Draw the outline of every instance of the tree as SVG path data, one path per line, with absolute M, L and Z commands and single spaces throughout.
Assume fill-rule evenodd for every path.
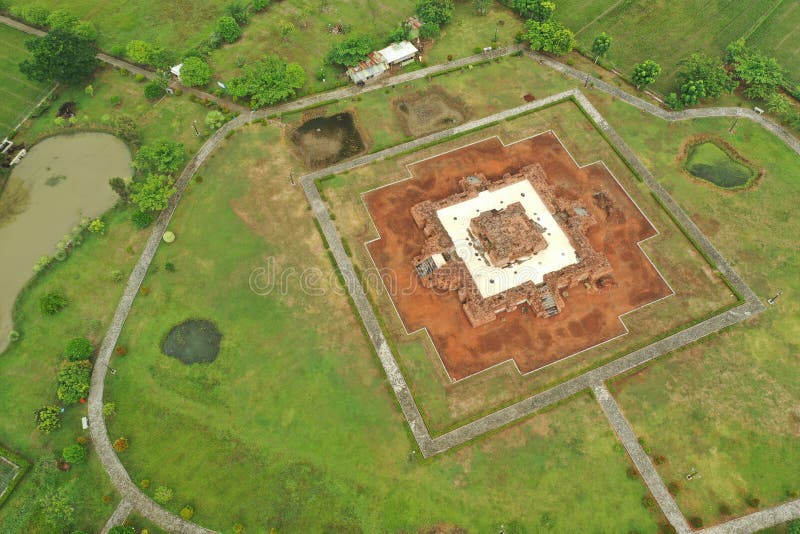
M 39 507 L 45 523 L 55 531 L 60 532 L 73 523 L 74 508 L 69 493 L 69 487 L 63 486 L 57 489 L 49 491 L 39 497 Z
M 491 6 L 491 0 L 473 0 L 473 6 L 475 10 L 478 15 L 484 16 L 488 14 L 489 7 Z
M 365 59 L 373 47 L 370 38 L 364 35 L 359 35 L 345 39 L 333 47 L 326 56 L 326 61 L 330 64 L 348 67 L 357 65 L 361 61 Z
M 64 10 L 59 9 L 50 13 L 46 20 L 46 25 L 51 29 L 49 30 L 62 29 L 68 31 L 72 31 L 78 22 L 78 18 Z
M 64 294 L 58 291 L 51 291 L 40 298 L 39 303 L 40 310 L 44 315 L 53 316 L 65 308 L 68 304 L 68 300 Z
M 146 41 L 140 40 L 132 40 L 127 45 L 125 49 L 125 54 L 132 62 L 143 64 L 149 64 L 154 50 L 154 46 Z
M 792 105 L 789 99 L 784 95 L 778 92 L 774 92 L 766 98 L 766 106 L 768 111 L 777 115 L 782 115 L 786 114 L 792 110 Z
M 45 406 L 38 409 L 34 412 L 37 428 L 41 431 L 48 434 L 61 427 L 61 410 L 56 406 Z
M 87 396 L 90 388 L 92 365 L 87 359 L 82 361 L 66 362 L 63 365 L 57 376 L 58 384 L 57 394 L 58 398 L 67 404 L 72 404 Z
M 600 58 L 605 56 L 610 48 L 612 43 L 612 38 L 604 32 L 595 37 L 591 49 L 591 51 L 595 58 L 594 62 L 596 63 Z
M 226 7 L 226 12 L 236 21 L 239 26 L 243 26 L 247 24 L 249 19 L 249 7 L 247 3 L 236 0 Z
M 153 80 L 145 85 L 144 89 L 144 93 L 145 97 L 149 100 L 156 100 L 162 97 L 166 93 L 166 89 L 165 85 L 161 82 L 157 80 Z
M 77 337 L 69 340 L 66 345 L 64 351 L 64 357 L 70 361 L 76 361 L 85 360 L 90 359 L 94 351 L 94 348 L 90 340 L 84 337 Z
M 92 42 L 96 41 L 99 35 L 99 33 L 96 27 L 93 22 L 89 21 L 79 21 L 72 30 L 73 33 L 79 37 Z
M 21 15 L 23 19 L 31 24 L 42 27 L 46 26 L 50 13 L 46 8 L 38 5 L 31 5 L 23 8 Z
M 288 41 L 291 36 L 296 32 L 296 28 L 294 24 L 289 21 L 283 20 L 279 23 L 279 32 L 280 36 L 283 41 Z
M 651 60 L 645 60 L 645 61 L 634 66 L 632 77 L 632 81 L 637 89 L 644 87 L 653 83 L 661 71 L 661 67 L 658 64 Z
M 736 88 L 737 83 L 731 76 L 724 66 L 720 59 L 701 54 L 695 53 L 679 63 L 680 69 L 677 74 L 676 77 L 681 84 L 691 80 L 698 81 L 702 81 L 706 92 L 706 96 L 713 98 L 717 98 L 723 94 L 732 92 Z
M 527 19 L 532 19 L 534 16 L 534 12 L 538 4 L 543 0 L 513 0 L 512 7 L 522 18 Z
M 205 118 L 205 123 L 208 128 L 212 130 L 216 130 L 220 128 L 226 121 L 225 115 L 221 112 L 217 110 L 213 110 L 208 112 Z
M 688 80 L 680 86 L 680 101 L 683 107 L 688 107 L 693 106 L 697 104 L 699 100 L 707 95 L 704 82 L 703 80 Z
M 182 84 L 189 87 L 202 87 L 207 85 L 211 80 L 212 74 L 211 69 L 207 63 L 200 58 L 192 56 L 184 59 L 180 72 L 180 79 Z
M 65 85 L 75 84 L 83 80 L 93 72 L 96 65 L 94 45 L 89 41 L 77 36 L 63 29 L 55 29 L 44 36 L 25 41 L 25 47 L 31 52 L 32 58 L 22 61 L 19 66 L 20 71 L 32 80 L 40 82 L 56 81 Z
M 533 10 L 532 18 L 540 22 L 546 22 L 551 20 L 554 14 L 556 7 L 555 3 L 547 0 L 544 0 L 537 3 L 533 6 Z
M 87 456 L 86 449 L 82 445 L 78 444 L 74 444 L 66 447 L 62 450 L 62 456 L 64 460 L 68 463 L 73 464 L 79 464 L 84 462 Z
M 777 89 L 775 88 L 784 82 L 784 72 L 780 65 L 775 58 L 767 56 L 755 49 L 746 45 L 742 38 L 727 46 L 728 62 L 732 64 L 734 72 L 738 78 L 745 82 L 746 86 L 744 93 L 750 99 L 765 99 Z
M 270 0 L 253 0 L 252 2 L 252 6 L 253 10 L 257 12 L 262 11 L 268 7 L 270 3 Z
M 242 31 L 239 25 L 233 17 L 229 16 L 223 16 L 218 19 L 215 32 L 225 43 L 233 43 L 240 38 Z
M 129 115 L 123 114 L 116 117 L 112 120 L 112 125 L 115 135 L 128 142 L 136 146 L 140 141 L 140 136 L 135 119 Z
M 147 210 L 160 211 L 167 207 L 169 200 L 176 191 L 172 177 L 166 175 L 150 174 L 144 180 L 133 183 L 131 187 L 132 191 L 131 197 L 134 204 L 142 211 L 149 211 Z
M 441 29 L 439 25 L 432 23 L 424 23 L 418 30 L 420 39 L 424 40 L 428 40 L 433 39 L 437 37 L 441 34 Z
M 454 8 L 454 4 L 452 0 L 421 0 L 416 7 L 416 12 L 420 20 L 424 23 L 431 23 L 440 26 L 446 25 L 452 17 Z
M 529 43 L 532 50 L 538 50 L 557 55 L 562 55 L 568 53 L 575 47 L 576 43 L 573 32 L 564 27 L 561 23 L 555 21 L 541 22 L 534 20 L 529 20 L 524 27 L 523 39 Z
M 182 166 L 185 160 L 185 150 L 183 144 L 164 140 L 141 146 L 134 159 L 133 167 L 142 174 L 147 174 L 154 173 L 172 175 L 176 173 Z
M 174 494 L 172 490 L 165 486 L 158 486 L 155 490 L 153 499 L 158 503 L 163 505 L 167 503 L 172 500 Z
M 119 177 L 114 177 L 109 180 L 109 183 L 112 189 L 119 197 L 125 203 L 129 202 L 130 198 L 130 194 L 127 182 L 123 178 Z
M 266 58 L 252 65 L 246 67 L 242 75 L 231 80 L 228 91 L 235 97 L 239 98 L 248 97 L 253 110 L 259 107 L 267 106 L 294 96 L 297 90 L 305 85 L 307 78 L 305 73 L 299 65 L 295 63 L 288 64 L 284 61 L 274 56 L 267 56 Z

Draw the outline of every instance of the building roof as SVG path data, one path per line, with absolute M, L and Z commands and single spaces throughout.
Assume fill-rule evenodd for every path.
M 376 52 L 383 57 L 386 62 L 390 64 L 407 59 L 416 55 L 418 51 L 414 45 L 408 41 L 403 41 L 396 43 L 394 43 Z
M 183 65 L 183 63 L 181 63 L 171 67 L 170 72 L 176 76 L 180 77 L 180 73 Z
M 375 52 L 371 52 L 368 56 L 367 60 L 361 62 L 357 65 L 347 69 L 347 73 L 353 82 L 357 83 L 379 75 L 386 71 L 388 67 L 384 61 L 383 57 L 379 54 Z

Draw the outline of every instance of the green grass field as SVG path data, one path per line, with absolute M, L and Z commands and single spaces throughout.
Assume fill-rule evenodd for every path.
M 154 265 L 173 262 L 178 270 L 151 272 L 144 283 L 149 293 L 138 297 L 121 336 L 130 353 L 113 361 L 119 372 L 107 381 L 108 397 L 120 410 L 110 427 L 111 436 L 126 435 L 132 447 L 120 456 L 134 479 L 174 488 L 177 496 L 167 507 L 176 511 L 189 502 L 196 508 L 195 521 L 212 528 L 229 529 L 236 520 L 255 531 L 322 531 L 327 530 L 414 531 L 439 525 L 459 525 L 475 531 L 492 531 L 501 525 L 548 526 L 553 530 L 654 531 L 656 518 L 640 504 L 645 491 L 640 481 L 626 478 L 627 459 L 596 406 L 587 395 L 473 445 L 424 462 L 411 452 L 415 448 L 381 370 L 340 290 L 314 296 L 299 290 L 299 274 L 312 267 L 326 281 L 338 284 L 299 188 L 288 186 L 283 170 L 291 164 L 278 129 L 256 124 L 235 135 L 202 172 L 204 182 L 191 184 L 170 225 L 178 240 L 159 249 Z M 160 353 L 159 343 L 171 326 L 189 317 L 213 319 L 223 333 L 221 354 L 213 364 L 187 366 Z M 248 282 L 254 269 L 267 266 L 270 256 L 288 284 L 267 295 L 254 293 Z
M 125 45 L 131 40 L 140 39 L 161 45 L 177 52 L 182 52 L 203 40 L 213 31 L 216 19 L 224 14 L 224 6 L 230 2 L 226 0 L 213 0 L 200 2 L 193 0 L 182 0 L 166 2 L 155 0 L 138 0 L 134 2 L 111 3 L 101 0 L 42 0 L 35 3 L 52 11 L 62 9 L 81 19 L 94 22 L 100 33 L 98 43 L 105 51 L 116 45 Z M 27 2 L 13 1 L 9 5 L 23 4 Z
M 48 85 L 30 81 L 20 72 L 17 65 L 29 55 L 23 44 L 30 36 L 4 25 L 0 25 L 0 139 L 10 133 L 12 130 L 50 89 Z
M 777 57 L 789 72 L 790 78 L 797 80 L 800 69 L 800 51 L 794 38 L 800 26 L 800 10 L 795 2 L 779 0 L 755 0 L 747 2 L 731 2 L 695 0 L 672 2 L 665 0 L 594 0 L 586 2 L 577 0 L 564 0 L 557 3 L 557 17 L 576 32 L 579 44 L 588 49 L 596 35 L 604 31 L 614 38 L 608 60 L 628 76 L 636 63 L 646 59 L 653 59 L 663 67 L 662 73 L 653 86 L 656 91 L 667 93 L 673 89 L 678 63 L 693 52 L 701 52 L 722 57 L 725 48 L 730 42 L 752 33 L 751 42 L 768 54 Z
M 613 384 L 621 405 L 638 434 L 648 442 L 654 454 L 664 455 L 668 461 L 658 468 L 665 481 L 680 481 L 679 505 L 687 516 L 700 516 L 706 524 L 721 520 L 719 506 L 725 504 L 736 516 L 755 509 L 746 502 L 749 495 L 759 499 L 762 507 L 788 500 L 800 489 L 795 475 L 800 467 L 800 450 L 796 445 L 800 430 L 797 400 L 800 396 L 800 375 L 796 363 L 798 328 L 798 294 L 797 249 L 793 236 L 797 223 L 791 216 L 799 185 L 793 177 L 799 158 L 776 138 L 747 121 L 739 121 L 733 136 L 727 133 L 733 122 L 728 119 L 708 119 L 669 124 L 651 120 L 626 105 L 598 99 L 597 104 L 627 141 L 647 162 L 662 182 L 763 300 L 782 289 L 783 295 L 759 317 L 653 363 L 648 368 Z M 680 144 L 698 133 L 723 136 L 740 153 L 767 172 L 752 189 L 730 193 L 688 178 L 680 171 Z M 694 467 L 703 477 L 687 482 L 683 477 Z

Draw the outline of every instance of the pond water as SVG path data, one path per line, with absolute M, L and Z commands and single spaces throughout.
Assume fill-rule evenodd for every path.
M 100 133 L 79 133 L 51 137 L 34 146 L 14 169 L 0 199 L 0 277 L 0 352 L 5 349 L 12 326 L 11 311 L 17 295 L 33 274 L 32 267 L 41 256 L 54 254 L 56 244 L 84 217 L 97 217 L 112 207 L 117 199 L 107 182 L 114 176 L 127 177 L 131 175 L 131 154 L 123 142 L 112 135 Z
M 314 118 L 307 121 L 294 131 L 291 137 L 292 141 L 298 148 L 307 164 L 313 167 L 319 167 L 332 164 L 355 155 L 364 150 L 364 143 L 355 123 L 353 115 L 347 112 L 342 112 L 331 116 Z
M 165 339 L 162 349 L 164 353 L 177 359 L 186 364 L 201 363 L 208 363 L 214 361 L 218 354 L 222 335 L 213 323 L 207 320 L 192 319 L 184 322 L 172 328 Z
M 686 163 L 686 168 L 689 173 L 696 177 L 710 182 L 724 188 L 740 187 L 748 183 L 754 172 L 746 166 L 732 159 L 728 153 L 716 144 L 710 141 L 701 143 L 690 148 Z

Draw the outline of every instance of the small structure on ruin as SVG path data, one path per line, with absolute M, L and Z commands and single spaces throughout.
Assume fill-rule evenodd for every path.
M 585 230 L 596 222 L 588 211 L 574 201 L 557 196 L 540 164 L 532 164 L 512 175 L 508 174 L 492 182 L 481 174 L 466 176 L 459 181 L 460 191 L 446 198 L 420 202 L 411 208 L 412 217 L 425 236 L 421 251 L 412 261 L 424 287 L 456 292 L 470 323 L 474 328 L 494 321 L 499 313 L 510 311 L 524 305 L 540 318 L 557 315 L 564 305 L 562 290 L 581 284 L 594 290 L 607 286 L 611 279 L 612 269 L 605 256 L 592 248 Z

